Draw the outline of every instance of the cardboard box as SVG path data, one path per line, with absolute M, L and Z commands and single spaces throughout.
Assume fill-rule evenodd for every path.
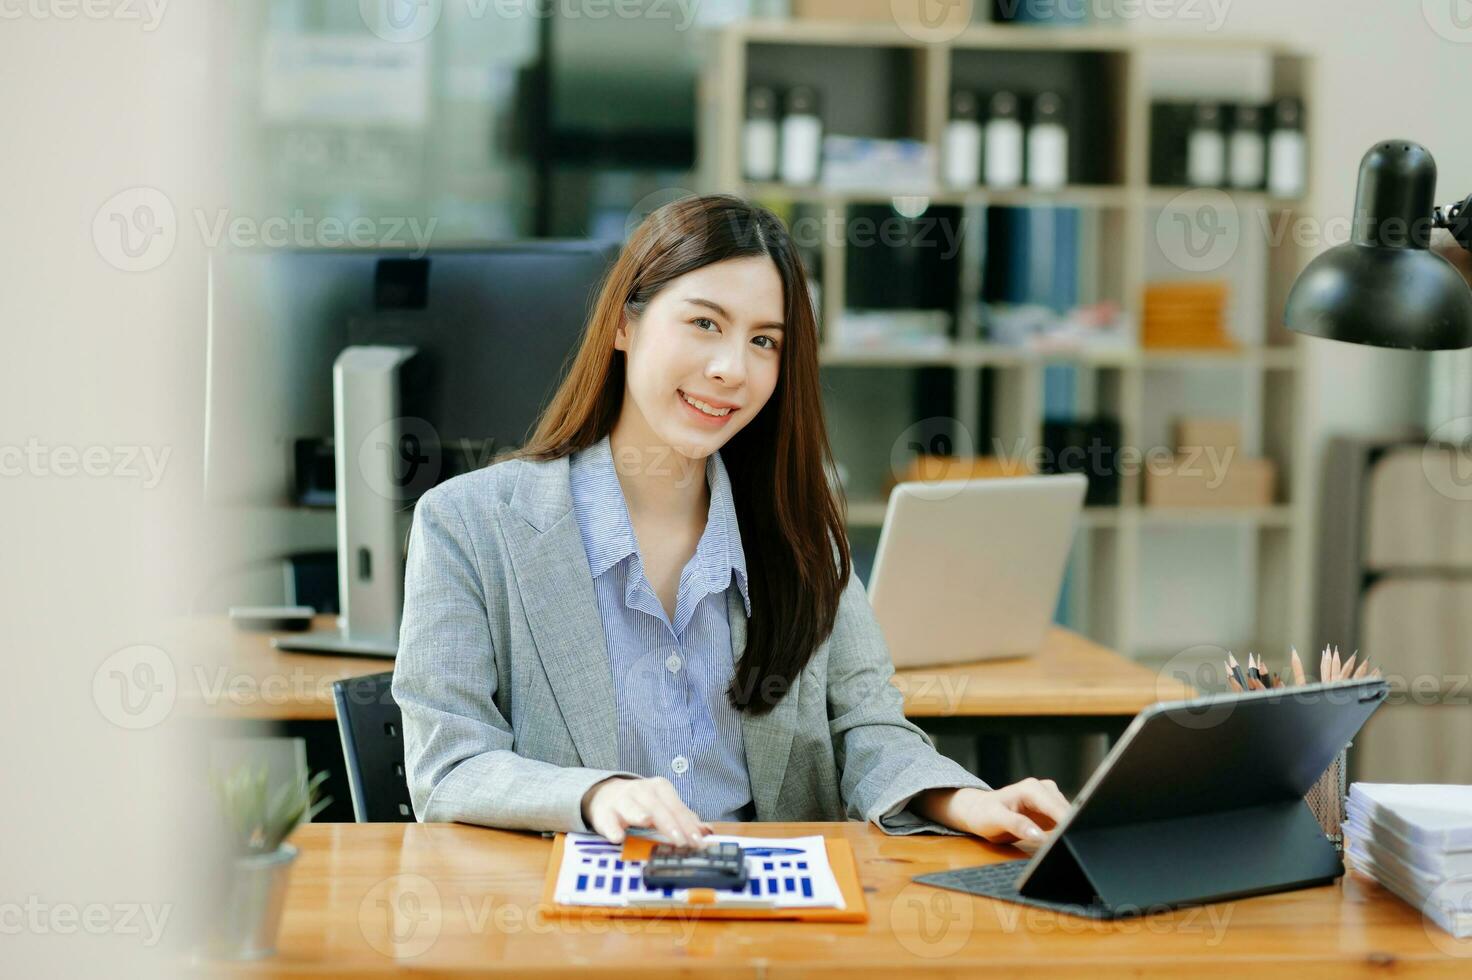
M 792 0 L 791 11 L 793 17 L 812 20 L 887 21 L 893 22 L 890 0 Z
M 1017 458 L 1001 457 L 953 457 L 930 455 L 918 455 L 911 461 L 910 465 L 897 482 L 933 482 L 945 480 L 982 479 L 1001 478 L 1034 475 L 1026 457 Z
M 791 0 L 792 17 L 811 20 L 876 22 L 881 21 L 893 24 L 902 21 L 936 28 L 936 24 L 925 25 L 922 19 L 925 3 L 908 2 L 894 5 L 891 0 Z M 967 24 L 975 22 L 973 15 L 976 0 L 951 0 L 951 4 L 938 6 L 946 23 L 960 23 L 958 19 L 964 12 Z
M 1176 419 L 1174 430 L 1174 447 L 1178 453 L 1211 448 L 1221 454 L 1228 451 L 1239 453 L 1241 448 L 1241 428 L 1239 422 L 1233 419 L 1191 418 Z
M 1144 480 L 1145 504 L 1152 507 L 1264 507 L 1273 504 L 1276 467 L 1272 460 L 1244 456 L 1234 453 L 1223 467 L 1220 457 L 1214 461 L 1208 453 L 1186 453 L 1174 457 L 1174 468 L 1163 469 L 1158 460 L 1146 467 Z

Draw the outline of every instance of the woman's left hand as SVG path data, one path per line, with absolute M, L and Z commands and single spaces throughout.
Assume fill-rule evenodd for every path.
M 1036 842 L 1067 815 L 1070 805 L 1052 780 L 1029 778 L 995 790 L 964 788 L 926 791 L 917 798 L 915 809 L 928 818 L 957 830 L 973 834 L 995 843 Z

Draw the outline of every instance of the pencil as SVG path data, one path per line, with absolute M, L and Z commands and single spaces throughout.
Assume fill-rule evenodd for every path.
M 1241 668 L 1233 655 L 1229 651 L 1228 660 L 1228 665 L 1237 682 L 1244 691 L 1249 689 L 1248 681 Z
M 1344 680 L 1350 679 L 1353 675 L 1353 672 L 1356 665 L 1357 651 L 1342 666 L 1339 679 Z
M 1319 680 L 1322 682 L 1330 680 L 1329 671 L 1330 666 L 1329 651 L 1327 644 L 1321 656 Z
M 1297 653 L 1296 648 L 1291 648 L 1291 667 L 1295 685 L 1302 685 L 1306 683 L 1305 675 L 1301 661 Z

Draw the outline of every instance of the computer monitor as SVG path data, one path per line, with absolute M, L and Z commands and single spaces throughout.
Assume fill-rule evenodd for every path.
M 298 442 L 329 441 L 333 435 L 332 370 L 338 355 L 350 345 L 413 345 L 417 352 L 404 377 L 403 410 L 433 427 L 446 452 L 436 482 L 455 474 L 492 450 L 521 444 L 559 382 L 615 250 L 605 243 L 546 240 L 464 249 L 432 250 L 418 257 L 395 251 L 339 249 L 247 252 L 216 256 L 210 266 L 206 427 L 206 489 L 210 502 L 262 505 L 300 503 L 296 466 Z M 427 489 L 422 479 L 409 489 Z
M 397 514 L 438 481 L 483 464 L 501 449 L 521 445 L 565 373 L 615 249 L 608 244 L 582 241 L 539 241 L 413 254 L 392 251 L 328 250 L 236 253 L 215 258 L 210 267 L 205 490 L 211 503 L 273 504 L 299 502 L 297 469 L 301 446 L 331 440 L 338 530 L 338 573 L 343 627 L 333 635 L 278 638 L 280 647 L 393 655 L 402 603 L 402 544 L 396 531 Z

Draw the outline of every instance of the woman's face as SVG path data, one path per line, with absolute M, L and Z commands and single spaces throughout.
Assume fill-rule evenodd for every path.
M 625 321 L 616 334 L 615 347 L 626 353 L 626 392 L 621 422 L 644 425 L 646 432 L 632 434 L 635 442 L 653 441 L 671 447 L 693 459 L 702 459 L 721 447 L 756 416 L 772 395 L 778 379 L 783 338 L 784 291 L 779 272 L 771 259 L 761 256 L 726 260 L 700 268 L 674 280 L 657 293 L 636 322 Z M 689 398 L 703 403 L 702 408 L 691 404 Z

